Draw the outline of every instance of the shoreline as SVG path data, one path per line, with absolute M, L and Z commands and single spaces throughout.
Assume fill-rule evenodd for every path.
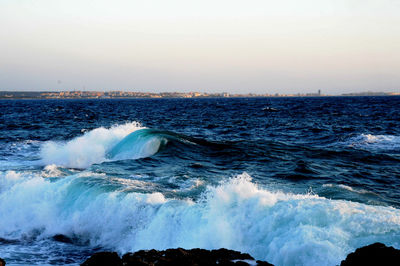
M 351 93 L 333 94 L 323 94 L 320 89 L 318 92 L 290 93 L 238 93 L 218 92 L 214 93 L 202 92 L 150 92 L 128 91 L 89 91 L 85 90 L 61 91 L 20 91 L 0 90 L 0 99 L 9 99 L 13 100 L 18 99 L 95 99 L 192 99 L 197 98 L 201 99 L 214 98 L 298 98 L 343 97 L 365 97 L 394 96 L 400 96 L 400 92 L 396 91 L 386 92 L 380 92 L 368 91 Z
M 313 99 L 322 98 L 350 98 L 355 97 L 353 98 L 362 97 L 400 97 L 400 95 L 323 95 L 319 96 L 243 96 L 227 97 L 221 96 L 199 97 L 111 97 L 93 98 L 89 97 L 69 98 L 44 98 L 24 97 L 20 98 L 14 97 L 0 97 L 0 100 L 6 100 L 10 101 L 17 100 L 134 100 L 132 99 L 139 100 L 152 100 L 173 99 L 181 99 L 185 100 L 198 99 L 236 99 L 255 98 L 253 99 L 262 98 L 266 98 L 270 99 L 283 98 L 291 99 L 300 98 L 315 98 Z

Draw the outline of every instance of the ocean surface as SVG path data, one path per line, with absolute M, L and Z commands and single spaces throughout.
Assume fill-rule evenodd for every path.
M 0 255 L 10 265 L 78 265 L 94 252 L 108 250 L 123 253 L 142 249 L 193 248 L 217 249 L 222 247 L 249 253 L 254 257 L 278 265 L 336 265 L 358 247 L 377 242 L 400 248 L 400 97 L 317 97 L 313 98 L 261 98 L 82 100 L 1 100 L 0 105 Z

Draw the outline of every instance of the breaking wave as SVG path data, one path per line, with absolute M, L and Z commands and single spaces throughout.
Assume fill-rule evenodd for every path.
M 41 155 L 44 164 L 56 164 L 54 165 L 74 168 L 86 168 L 95 163 L 100 163 L 106 160 L 106 152 L 110 149 L 126 136 L 132 132 L 143 128 L 138 122 L 133 122 L 108 128 L 100 127 L 85 133 L 85 134 L 66 142 L 57 142 L 51 141 L 47 142 L 42 146 Z
M 106 157 L 110 159 L 134 159 L 152 156 L 160 150 L 164 146 L 165 146 L 171 136 L 167 132 L 151 129 L 140 129 L 131 133 L 114 146 L 111 150 L 107 152 Z
M 59 142 L 49 141 L 43 144 L 40 151 L 43 165 L 52 165 L 73 168 L 85 169 L 94 164 L 109 161 L 144 158 L 152 156 L 164 148 L 169 142 L 216 147 L 224 146 L 222 144 L 212 143 L 202 139 L 198 139 L 168 131 L 153 129 L 143 127 L 138 123 L 135 122 L 112 127 L 108 129 L 102 127 L 87 132 L 83 135 L 66 142 Z
M 87 171 L 52 181 L 38 175 L 9 171 L 0 173 L 0 238 L 9 239 L 22 239 L 27 238 L 44 239 L 60 234 L 89 244 L 123 252 L 154 248 L 161 249 L 178 247 L 211 249 L 224 247 L 249 253 L 258 259 L 266 260 L 276 265 L 337 265 L 348 253 L 361 246 L 378 241 L 399 248 L 400 244 L 400 210 L 391 207 L 373 206 L 341 200 L 331 200 L 311 194 L 291 194 L 273 191 L 259 186 L 252 182 L 251 177 L 245 173 L 222 182 L 216 186 L 209 186 L 198 201 L 167 198 L 162 193 L 141 193 L 116 191 L 103 186 L 97 186 L 91 183 L 106 177 Z
M 158 152 L 161 147 L 166 144 L 167 138 L 160 131 L 144 128 L 138 122 L 133 122 L 122 125 L 115 126 L 110 128 L 101 127 L 87 132 L 83 135 L 66 142 L 61 142 L 49 141 L 42 145 L 41 150 L 41 156 L 42 160 L 45 165 L 54 165 L 72 168 L 86 168 L 93 164 L 103 162 L 107 160 L 136 159 L 151 156 Z

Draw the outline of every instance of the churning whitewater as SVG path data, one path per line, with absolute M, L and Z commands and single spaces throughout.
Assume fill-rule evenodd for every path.
M 122 253 L 142 249 L 164 249 L 177 247 L 214 249 L 222 247 L 243 251 L 252 254 L 258 259 L 267 260 L 277 265 L 336 265 L 350 252 L 356 248 L 378 240 L 400 248 L 400 211 L 392 207 L 370 206 L 364 204 L 328 199 L 309 194 L 298 195 L 272 191 L 259 187 L 253 183 L 249 175 L 243 174 L 222 182 L 217 186 L 209 186 L 201 195 L 197 201 L 189 200 L 168 199 L 160 193 L 127 193 L 130 184 L 124 184 L 118 189 L 111 190 L 104 185 L 105 176 L 88 172 L 84 172 L 51 182 L 38 175 L 23 175 L 10 171 L 2 174 L 0 201 L 0 212 L 9 214 L 0 221 L 0 236 L 6 239 L 22 239 L 27 236 L 37 239 L 44 239 L 60 234 L 86 242 L 93 246 L 99 246 L 118 251 Z M 93 187 L 90 179 L 97 179 L 98 187 Z M 15 204 L 24 207 L 14 209 Z
M 143 249 L 192 248 L 218 249 L 225 248 L 246 252 L 256 258 L 278 265 L 337 265 L 356 248 L 378 242 L 400 249 L 400 131 L 398 127 L 400 104 L 399 97 L 383 98 L 365 98 L 215 99 L 35 101 L 0 101 L 0 109 L 4 114 L 0 142 L 0 255 L 10 265 L 78 265 L 95 251 L 114 250 L 121 253 Z M 44 111 L 43 117 L 34 116 Z

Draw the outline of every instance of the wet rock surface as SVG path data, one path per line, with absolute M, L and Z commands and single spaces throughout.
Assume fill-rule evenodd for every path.
M 57 234 L 55 235 L 51 238 L 55 241 L 59 242 L 68 243 L 70 244 L 74 242 L 73 239 L 70 238 L 64 235 L 61 234 Z
M 99 252 L 94 254 L 83 263 L 82 266 L 91 266 L 96 265 L 103 266 L 122 266 L 123 264 L 121 259 L 117 253 L 115 252 Z
M 150 250 L 143 250 L 133 253 L 127 253 L 120 258 L 119 258 L 117 254 L 113 252 L 102 252 L 94 254 L 82 264 L 83 266 L 104 265 L 122 265 L 126 266 L 137 265 L 143 266 L 170 265 L 174 265 L 178 266 L 182 265 L 196 265 L 200 266 L 213 265 L 255 265 L 266 266 L 273 265 L 263 261 L 257 261 L 248 254 L 226 249 L 211 250 L 197 249 L 187 250 L 180 248 L 175 249 L 168 249 L 164 251 Z
M 356 249 L 355 252 L 349 254 L 346 259 L 341 262 L 341 266 L 348 266 L 361 265 L 366 266 L 370 265 L 391 266 L 396 266 L 400 265 L 400 250 L 396 249 L 392 247 L 388 247 L 381 243 L 376 243 L 360 248 Z

